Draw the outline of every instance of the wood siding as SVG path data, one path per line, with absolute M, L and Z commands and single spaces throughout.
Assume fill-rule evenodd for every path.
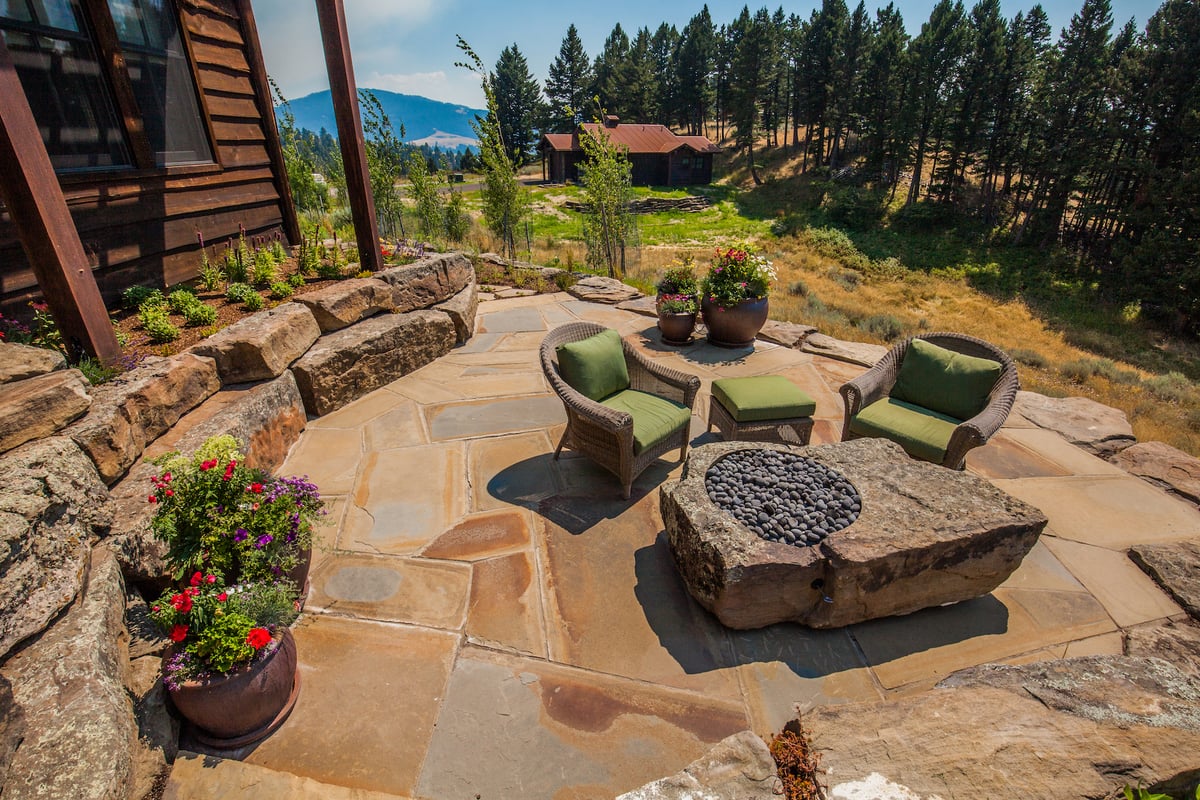
M 246 43 L 237 0 L 177 0 L 191 51 L 202 115 L 207 115 L 216 164 L 148 171 L 113 171 L 92 175 L 64 173 L 59 176 L 64 194 L 103 296 L 111 304 L 127 286 L 139 283 L 166 287 L 196 276 L 200 260 L 196 233 L 202 234 L 212 257 L 244 226 L 249 236 L 289 230 L 284 217 L 291 213 L 289 200 L 281 195 L 283 168 L 279 153 L 274 125 L 262 120 L 274 110 L 262 107 L 269 96 L 266 86 L 258 86 L 254 68 L 258 42 Z M 0 215 L 0 310 L 18 311 L 40 291 L 6 211 Z

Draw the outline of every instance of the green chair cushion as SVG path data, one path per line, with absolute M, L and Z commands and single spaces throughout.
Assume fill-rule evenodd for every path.
M 691 410 L 685 405 L 654 395 L 630 389 L 626 389 L 602 400 L 601 404 L 616 410 L 630 413 L 633 421 L 634 454 L 638 454 L 662 442 L 682 427 L 690 424 Z
M 619 334 L 614 330 L 609 329 L 582 340 L 558 345 L 556 349 L 560 372 L 567 384 L 591 400 L 599 401 L 629 387 L 630 381 Z
M 942 463 L 951 437 L 959 422 L 951 417 L 889 397 L 880 400 L 866 407 L 851 419 L 849 430 L 857 436 L 889 439 L 900 445 L 911 456 L 935 463 Z
M 780 376 L 757 376 L 715 380 L 712 385 L 712 394 L 737 422 L 741 423 L 813 416 L 816 406 L 815 401 L 787 378 Z
M 953 418 L 960 421 L 972 418 L 987 405 L 989 395 L 1001 374 L 1002 365 L 994 360 L 969 356 L 946 349 L 921 339 L 913 339 L 908 346 L 894 386 L 889 394 L 894 398 Z

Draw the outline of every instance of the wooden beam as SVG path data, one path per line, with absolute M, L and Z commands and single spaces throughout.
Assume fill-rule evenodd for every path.
M 241 21 L 241 32 L 247 60 L 250 67 L 256 100 L 260 109 L 262 128 L 266 135 L 268 152 L 270 157 L 283 212 L 283 228 L 290 244 L 300 243 L 300 230 L 296 211 L 288 180 L 280 136 L 274 110 L 274 106 L 253 12 L 250 0 L 236 0 L 236 5 Z
M 109 317 L 28 101 L 4 39 L 0 36 L 0 192 L 42 291 L 72 357 L 86 352 L 105 363 L 115 362 L 121 354 Z
M 353 70 L 343 0 L 316 0 L 344 169 L 362 268 L 374 271 L 383 267 L 373 196 L 371 190 L 361 119 Z

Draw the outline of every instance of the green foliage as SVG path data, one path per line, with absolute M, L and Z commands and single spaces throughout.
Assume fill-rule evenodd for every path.
M 276 281 L 270 284 L 270 290 L 271 296 L 275 299 L 284 299 L 293 295 L 293 287 L 287 281 Z
M 254 626 L 253 620 L 241 614 L 235 612 L 217 615 L 195 638 L 193 654 L 204 662 L 211 671 L 221 674 L 228 673 L 236 666 L 250 661 L 256 651 L 247 640 L 248 634 Z
M 143 285 L 134 285 L 125 289 L 122 294 L 122 306 L 127 309 L 131 310 L 140 309 L 147 301 L 156 300 L 155 304 L 160 304 L 163 300 L 162 291 Z
M 50 311 L 47 303 L 31 301 L 30 305 L 33 310 L 30 345 L 51 349 L 66 353 L 65 346 L 56 321 Z
M 1153 376 L 1145 381 L 1146 387 L 1151 394 L 1163 401 L 1177 403 L 1183 403 L 1196 397 L 1196 390 L 1194 385 L 1185 375 L 1174 371 L 1166 374 Z
M 801 233 L 801 239 L 810 247 L 822 255 L 838 261 L 844 266 L 866 274 L 871 269 L 871 260 L 857 248 L 851 239 L 840 229 L 827 227 L 807 228 Z
M 293 272 L 287 279 L 287 284 L 294 289 L 302 288 L 305 284 L 305 276 L 299 272 Z
M 856 325 L 863 331 L 889 342 L 895 340 L 905 333 L 905 329 L 903 323 L 893 315 L 877 314 L 865 318 Z
M 199 301 L 185 308 L 182 313 L 188 326 L 193 327 L 199 327 L 213 324 L 217 318 L 217 313 L 216 309 L 202 302 Z
M 228 300 L 232 302 L 245 302 L 246 298 L 251 295 L 256 293 L 255 289 L 247 283 L 230 283 L 226 289 L 225 295 Z
M 409 154 L 407 165 L 410 192 L 416 204 L 418 230 L 422 236 L 437 239 L 442 237 L 445 231 L 443 202 L 438 191 L 438 185 L 436 177 L 430 174 L 426 160 L 419 151 L 414 151 Z
M 809 295 L 809 289 L 803 280 L 796 280 L 788 284 L 788 293 L 794 296 L 805 297 Z
M 139 320 L 143 328 L 147 333 L 152 341 L 156 343 L 169 343 L 179 338 L 181 331 L 171 322 L 165 305 L 145 305 L 139 313 Z
M 186 309 L 200 302 L 195 294 L 185 288 L 181 288 L 173 291 L 167 296 L 167 303 L 172 312 L 179 314 L 183 314 Z
M 732 307 L 744 300 L 766 297 L 769 292 L 771 282 L 777 278 L 772 263 L 747 244 L 717 250 L 712 264 L 701 286 L 701 294 L 718 307 Z
M 571 23 L 560 45 L 558 54 L 550 65 L 545 87 L 545 94 L 548 100 L 547 108 L 550 130 L 561 133 L 571 133 L 579 121 L 579 114 L 589 101 L 588 93 L 593 80 L 592 65 L 584 49 L 575 25 Z
M 1046 368 L 1048 365 L 1048 359 L 1040 353 L 1032 350 L 1020 348 L 1016 348 L 1008 350 L 1010 357 L 1014 359 L 1017 363 L 1036 368 Z
M 259 249 L 253 254 L 252 281 L 256 286 L 267 286 L 273 283 L 277 276 L 273 257 L 268 249 Z
M 243 302 L 246 309 L 253 312 L 260 310 L 264 307 L 265 302 L 262 296 L 257 291 L 253 291 L 244 297 Z
M 273 79 L 267 78 L 277 106 L 282 106 L 283 112 L 279 125 L 280 142 L 282 147 L 289 187 L 291 191 L 293 202 L 298 210 L 324 210 L 328 202 L 328 194 L 325 187 L 317 183 L 314 174 L 318 171 L 317 166 L 304 144 L 300 132 L 296 129 L 294 116 L 291 111 L 290 105 Z
M 469 61 L 457 64 L 473 72 L 479 77 L 485 95 L 488 112 L 487 117 L 474 119 L 471 124 L 479 139 L 484 181 L 481 192 L 485 224 L 501 242 L 502 254 L 509 258 L 516 256 L 516 235 L 529 216 L 531 208 L 529 194 L 516 180 L 516 166 L 513 162 L 499 122 L 500 114 L 499 105 L 492 79 L 479 57 L 462 38 L 458 37 L 457 46 Z
M 369 177 L 381 236 L 388 237 L 404 236 L 402 213 L 404 205 L 396 185 L 403 172 L 404 164 L 404 149 L 402 141 L 405 134 L 404 127 L 400 123 L 398 134 L 377 96 L 368 90 L 360 89 L 359 93 Z
M 282 264 L 287 260 L 288 255 L 281 239 L 276 237 L 272 241 L 269 247 L 271 255 L 277 264 Z
M 667 293 L 659 295 L 657 309 L 660 314 L 695 313 L 699 310 L 695 294 L 677 294 Z
M 83 355 L 75 366 L 80 370 L 91 385 L 101 385 L 112 380 L 123 372 L 122 367 L 115 365 L 107 365 L 89 355 Z
M 228 246 L 225 252 L 225 262 L 224 271 L 230 283 L 246 283 L 249 279 L 250 264 L 244 257 L 243 248 Z
M 594 134 L 585 128 L 578 138 L 584 153 L 584 160 L 579 166 L 586 208 L 583 221 L 583 236 L 587 251 L 587 264 L 592 268 L 606 270 L 611 277 L 622 278 L 624 274 L 625 251 L 631 232 L 631 214 L 629 207 L 632 197 L 632 166 L 623 149 L 613 143 L 603 127 L 603 110 L 597 122 L 599 127 Z
M 695 273 L 694 259 L 690 255 L 666 270 L 656 285 L 656 291 L 661 294 L 671 294 L 694 295 L 698 294 L 699 288 Z
M 338 262 L 336 258 L 320 262 L 316 267 L 316 273 L 319 278 L 326 279 L 339 279 L 343 277 L 342 267 Z
M 202 263 L 199 271 L 198 278 L 199 285 L 206 291 L 212 292 L 219 290 L 224 283 L 226 277 L 223 271 L 219 265 L 209 262 L 206 252 L 202 251 Z
M 466 208 L 464 194 L 456 190 L 452 186 L 446 195 L 444 209 L 444 230 L 447 239 L 452 242 L 461 242 L 465 240 L 470 232 L 471 220 Z
M 579 277 L 569 272 L 560 272 L 554 275 L 554 281 L 557 288 L 561 291 L 565 291 L 579 281 Z
M 503 50 L 490 77 L 495 99 L 495 110 L 489 104 L 489 112 L 494 113 L 503 141 L 507 144 L 509 154 L 517 166 L 527 163 L 532 159 L 537 141 L 537 132 L 544 114 L 540 88 L 529 69 L 527 60 L 514 43 Z

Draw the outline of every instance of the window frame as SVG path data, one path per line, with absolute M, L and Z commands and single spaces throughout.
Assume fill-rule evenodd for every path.
M 87 169 L 55 169 L 56 175 L 62 184 L 93 183 L 99 178 L 110 179 L 114 176 L 125 178 L 208 174 L 222 171 L 224 167 L 205 93 L 201 87 L 193 45 L 180 0 L 165 0 L 171 4 L 192 79 L 192 87 L 195 92 L 197 109 L 212 155 L 212 162 L 159 166 L 144 127 L 143 114 L 138 104 L 123 50 L 107 0 L 77 0 L 90 28 L 89 34 L 110 92 L 118 123 L 123 127 L 131 161 L 130 165 L 111 166 Z

